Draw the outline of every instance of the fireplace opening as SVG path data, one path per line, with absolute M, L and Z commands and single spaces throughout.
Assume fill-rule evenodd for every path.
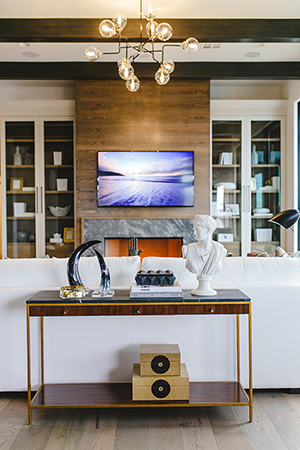
M 143 250 L 140 254 L 141 258 L 148 256 L 168 257 L 181 257 L 181 248 L 183 244 L 183 238 L 141 238 L 137 238 L 137 251 Z M 105 238 L 104 243 L 104 256 L 129 256 L 129 245 L 132 238 Z

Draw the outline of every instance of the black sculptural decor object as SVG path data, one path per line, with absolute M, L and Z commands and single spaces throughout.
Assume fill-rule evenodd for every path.
M 109 294 L 110 292 L 110 276 L 109 271 L 103 257 L 102 256 L 97 250 L 93 248 L 94 253 L 95 251 L 96 256 L 98 259 L 101 271 L 101 277 L 99 290 L 99 294 L 105 295 L 104 296 Z
M 100 240 L 93 240 L 82 244 L 74 250 L 70 257 L 68 261 L 67 273 L 70 286 L 84 286 L 79 273 L 79 260 L 82 254 L 89 248 L 101 242 Z M 100 268 L 101 275 L 100 279 L 99 296 L 111 296 L 110 291 L 110 276 L 108 268 L 101 254 L 94 248 L 92 249 L 98 260 Z
M 155 271 L 151 270 L 145 271 L 141 270 L 139 271 L 138 271 L 135 278 L 137 285 L 155 285 L 168 286 L 172 286 L 175 282 L 176 277 L 174 275 L 172 271 L 168 270 L 164 271 L 160 270 Z

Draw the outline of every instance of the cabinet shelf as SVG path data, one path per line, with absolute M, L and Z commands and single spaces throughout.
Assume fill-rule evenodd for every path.
M 218 214 L 214 214 L 213 217 L 216 218 L 224 218 L 239 219 L 241 218 L 240 215 L 235 215 L 227 213 L 223 213 Z
M 70 190 L 66 191 L 61 191 L 52 190 L 48 191 L 45 191 L 45 194 L 72 194 L 74 193 L 73 189 L 71 192 Z
M 251 138 L 251 142 L 280 142 L 280 138 Z
M 273 189 L 269 189 L 271 190 L 252 190 L 251 192 L 252 194 L 261 193 L 268 194 L 273 193 L 278 194 L 279 192 L 280 191 Z
M 29 168 L 31 169 L 35 167 L 34 165 L 6 165 L 6 168 L 13 169 L 24 169 Z
M 45 165 L 45 168 L 60 168 L 58 169 L 63 168 L 73 168 L 73 165 L 68 165 L 64 164 L 60 165 L 51 165 L 47 164 L 49 165 Z
M 242 166 L 239 164 L 212 164 L 212 167 L 215 168 L 239 168 Z
M 242 191 L 238 190 L 224 190 L 224 193 L 228 194 L 239 193 Z M 217 193 L 217 191 L 218 190 L 214 189 L 213 188 L 212 193 Z
M 34 216 L 26 217 L 28 216 L 22 216 L 16 217 L 12 216 L 8 216 L 7 219 L 8 220 L 35 220 L 36 217 Z
M 11 195 L 16 194 L 26 195 L 30 194 L 33 195 L 35 194 L 35 190 L 31 191 L 20 191 L 22 190 L 18 191 L 17 190 L 15 191 L 6 191 L 6 193 Z
M 278 164 L 265 164 L 261 163 L 263 164 L 254 164 L 256 165 L 252 164 L 251 167 L 252 168 L 278 168 L 281 166 Z
M 50 139 L 52 138 L 47 138 L 46 140 L 45 138 L 45 143 L 51 143 L 60 142 L 64 142 L 62 143 L 68 142 L 72 143 L 73 142 L 73 138 L 56 138 Z
M 34 139 L 30 138 L 7 138 L 6 141 L 6 143 L 19 143 L 24 142 L 29 143 L 27 142 L 33 143 L 34 141 Z
M 72 216 L 65 215 L 67 216 L 46 216 L 46 220 L 60 220 L 65 219 L 63 220 L 68 219 L 72 220 L 75 218 Z
M 228 138 L 229 137 L 225 138 L 226 137 L 222 138 L 214 138 L 213 137 L 212 142 L 232 142 L 236 143 L 236 142 L 240 143 L 241 141 L 241 139 L 239 138 L 230 138 L 232 137 Z

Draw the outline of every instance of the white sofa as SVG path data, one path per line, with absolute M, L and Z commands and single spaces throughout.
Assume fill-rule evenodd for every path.
M 191 381 L 204 380 L 231 380 L 236 378 L 236 365 L 235 318 L 231 316 L 137 316 L 45 318 L 45 382 L 130 381 L 133 363 L 139 362 L 139 344 L 144 343 L 179 343 L 182 361 L 186 363 Z M 300 259 L 286 258 L 238 258 L 226 258 L 220 272 L 213 276 L 212 286 L 216 288 L 239 288 L 252 299 L 253 383 L 254 388 L 300 388 L 300 361 L 298 357 L 300 338 Z M 27 387 L 26 356 L 26 318 L 25 307 L 26 299 L 38 291 L 45 289 L 58 289 L 67 283 L 67 259 L 44 259 L 0 260 L 0 391 L 25 391 Z M 140 267 L 140 257 L 107 257 L 106 261 L 109 268 L 113 287 L 129 287 Z M 156 258 L 145 257 L 141 265 L 145 270 L 172 269 L 183 288 L 193 289 L 197 284 L 195 276 L 187 271 L 181 258 Z M 80 261 L 79 271 L 86 287 L 97 287 L 99 278 L 99 268 L 95 257 L 83 257 Z M 34 387 L 39 385 L 39 334 L 38 319 L 34 317 L 31 321 L 32 343 L 32 381 Z M 242 381 L 246 387 L 248 382 L 247 317 L 241 316 L 241 345 Z

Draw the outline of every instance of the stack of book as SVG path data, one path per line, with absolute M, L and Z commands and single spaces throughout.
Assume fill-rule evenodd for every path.
M 139 285 L 135 283 L 132 284 L 130 290 L 130 298 L 152 298 L 150 297 L 159 298 L 170 298 L 183 297 L 183 293 L 181 287 L 177 281 L 172 285 Z

